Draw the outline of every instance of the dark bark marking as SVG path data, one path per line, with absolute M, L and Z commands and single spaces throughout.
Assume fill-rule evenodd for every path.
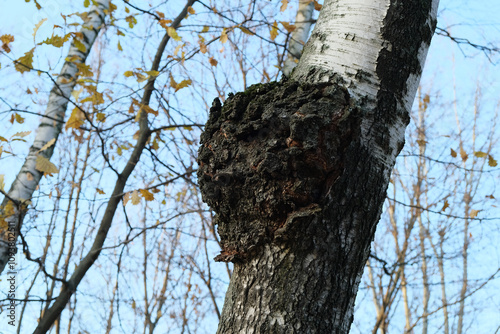
M 406 85 L 408 77 L 412 74 L 421 74 L 423 64 L 418 61 L 418 52 L 422 43 L 430 44 L 436 25 L 436 20 L 431 21 L 431 27 L 427 23 L 431 12 L 432 0 L 411 1 L 391 0 L 391 4 L 383 25 L 381 32 L 383 39 L 389 43 L 384 43 L 391 46 L 382 49 L 377 62 L 377 74 L 381 81 L 381 91 L 387 91 L 398 95 L 406 93 L 407 89 Z M 406 39 L 401 37 L 406 35 Z

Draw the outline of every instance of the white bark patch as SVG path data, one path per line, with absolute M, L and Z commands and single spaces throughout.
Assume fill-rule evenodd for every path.
M 380 51 L 384 46 L 383 40 L 380 34 L 380 28 L 389 6 L 389 0 L 345 0 L 325 2 L 314 31 L 305 49 L 315 49 L 311 52 L 304 52 L 303 59 L 296 70 L 295 77 L 306 75 L 310 67 L 321 68 L 330 73 L 340 75 L 346 82 L 350 92 L 354 97 L 367 96 L 375 99 L 379 86 L 379 82 L 376 72 L 377 59 Z M 326 81 L 324 77 L 321 81 Z

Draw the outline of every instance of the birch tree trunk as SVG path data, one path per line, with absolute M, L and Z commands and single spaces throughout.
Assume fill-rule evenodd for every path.
M 223 251 L 215 260 L 235 262 L 233 271 L 217 333 L 348 333 L 352 322 L 355 297 L 380 214 L 391 172 L 396 158 L 404 144 L 404 133 L 409 120 L 409 114 L 436 22 L 438 0 L 409 1 L 377 0 L 326 0 L 313 33 L 291 78 L 287 81 L 265 85 L 256 85 L 227 99 L 223 107 L 215 100 L 201 141 L 198 176 L 204 200 L 214 209 Z
M 50 159 L 53 153 L 56 141 L 61 132 L 68 103 L 71 97 L 71 93 L 76 84 L 78 71 L 77 64 L 84 64 L 90 52 L 92 46 L 104 22 L 106 12 L 109 8 L 109 0 L 97 0 L 91 8 L 79 34 L 83 37 L 78 41 L 85 47 L 84 52 L 72 43 L 68 52 L 67 60 L 62 68 L 50 93 L 45 113 L 38 128 L 34 142 L 22 167 L 0 207 L 0 274 L 4 269 L 10 257 L 15 254 L 17 235 L 20 230 L 27 206 L 43 175 L 36 167 L 38 157 Z M 39 151 L 52 140 L 53 142 L 47 149 Z
M 151 135 L 151 130 L 149 127 L 147 112 L 142 112 L 139 118 L 139 128 L 137 141 L 133 148 L 126 165 L 118 176 L 112 193 L 104 211 L 96 236 L 90 249 L 75 268 L 70 278 L 63 284 L 59 295 L 39 320 L 38 325 L 33 334 L 43 334 L 48 332 L 54 323 L 60 316 L 71 298 L 76 291 L 80 283 L 99 256 L 102 250 L 119 204 L 122 199 L 127 181 L 137 165 Z M 170 35 L 165 33 L 156 51 L 150 70 L 155 71 L 159 70 L 165 48 L 170 40 Z M 149 77 L 144 89 L 140 104 L 149 106 L 152 95 L 155 88 L 156 77 Z M 192 6 L 196 0 L 187 0 L 186 4 L 171 24 L 170 27 L 176 29 L 180 26 L 181 22 L 188 15 L 188 8 Z
M 285 76 L 289 76 L 294 68 L 295 68 L 300 58 L 304 45 L 308 38 L 312 24 L 312 16 L 314 8 L 313 2 L 309 0 L 299 0 L 299 4 L 297 12 L 296 19 L 294 24 L 296 28 L 292 33 L 288 48 L 288 52 L 289 54 L 283 66 L 283 73 Z

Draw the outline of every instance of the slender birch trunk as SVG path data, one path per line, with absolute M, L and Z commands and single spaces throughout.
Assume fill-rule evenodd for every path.
M 404 134 L 427 52 L 436 24 L 437 0 L 395 2 L 390 0 L 326 0 L 315 27 L 298 64 L 289 80 L 265 85 L 256 85 L 227 99 L 223 108 L 218 100 L 214 101 L 206 128 L 201 138 L 198 177 L 204 200 L 214 209 L 223 250 L 216 260 L 235 262 L 217 333 L 348 333 L 353 319 L 354 301 L 384 200 L 389 179 L 396 158 L 404 143 Z
M 130 155 L 126 165 L 118 176 L 112 193 L 108 202 L 96 236 L 90 250 L 83 258 L 74 270 L 71 276 L 62 286 L 60 294 L 40 319 L 38 325 L 33 334 L 42 334 L 47 332 L 58 319 L 80 283 L 99 256 L 101 252 L 119 203 L 121 202 L 125 186 L 130 176 L 134 170 L 147 143 L 151 135 L 146 112 L 141 112 L 139 119 L 139 128 L 137 141 Z M 155 71 L 159 70 L 163 54 L 170 37 L 166 32 L 158 47 L 153 61 L 150 70 Z M 156 77 L 150 77 L 146 83 L 141 101 L 141 105 L 149 105 L 154 88 Z M 178 28 L 181 22 L 186 16 L 188 12 L 188 8 L 193 5 L 196 0 L 188 0 L 185 6 L 171 24 L 171 27 Z
M 0 273 L 3 271 L 10 257 L 15 255 L 17 235 L 20 230 L 29 202 L 42 177 L 43 173 L 36 169 L 37 160 L 39 156 L 50 159 L 53 153 L 57 139 L 62 130 L 66 111 L 73 89 L 76 85 L 78 69 L 76 64 L 81 64 L 85 63 L 92 46 L 104 23 L 105 13 L 109 7 L 109 0 L 97 0 L 91 8 L 80 32 L 82 38 L 78 41 L 86 47 L 84 52 L 71 43 L 67 58 L 72 60 L 65 62 L 53 88 L 51 89 L 47 106 L 45 113 L 38 128 L 34 142 L 22 167 L 0 207 L 0 219 L 5 224 L 0 224 Z M 50 147 L 40 152 L 41 148 L 51 141 L 55 141 Z
M 464 220 L 463 239 L 462 256 L 462 285 L 459 296 L 458 324 L 457 325 L 457 334 L 462 334 L 464 330 L 465 301 L 469 285 L 468 282 L 468 251 L 470 239 L 469 232 L 469 225 L 470 221 L 468 217 L 469 217 L 471 209 L 472 196 L 471 195 L 472 191 L 472 187 L 473 173 L 471 172 L 470 178 L 466 178 L 466 191 L 464 195 L 464 201 L 465 205 L 464 210 L 464 217 L 467 217 Z M 465 167 L 465 161 L 464 164 Z
M 415 190 L 416 208 L 424 207 L 421 202 L 422 194 L 427 191 L 423 187 L 423 182 L 427 175 L 426 170 L 425 149 L 426 151 L 426 136 L 425 113 L 427 107 L 424 101 L 423 103 L 419 103 L 418 124 L 418 130 L 419 160 L 417 168 L 417 183 Z M 419 225 L 420 255 L 422 262 L 421 266 L 423 286 L 422 303 L 422 334 L 428 334 L 428 313 L 430 293 L 428 279 L 426 249 L 425 245 L 426 237 L 426 230 L 423 224 L 422 217 L 422 211 L 417 208 L 417 220 Z M 422 100 L 419 96 L 419 101 L 423 101 Z
M 304 46 L 308 38 L 312 24 L 312 16 L 314 9 L 313 1 L 308 0 L 299 0 L 299 5 L 294 25 L 296 28 L 292 33 L 288 48 L 289 55 L 285 61 L 282 71 L 285 76 L 289 76 L 294 68 L 295 68 L 300 58 Z

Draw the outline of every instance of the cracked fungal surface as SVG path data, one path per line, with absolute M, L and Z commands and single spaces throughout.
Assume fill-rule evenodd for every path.
M 219 261 L 243 261 L 259 250 L 263 244 L 273 242 L 285 242 L 301 237 L 299 225 L 307 223 L 307 217 L 320 210 L 332 186 L 343 172 L 345 151 L 359 132 L 359 112 L 352 104 L 347 90 L 335 83 L 300 84 L 291 80 L 251 86 L 247 91 L 229 96 L 223 107 L 218 99 L 214 100 L 206 126 L 201 138 L 198 160 L 198 180 L 204 201 L 216 212 L 215 220 L 221 240 L 222 252 L 215 259 Z

